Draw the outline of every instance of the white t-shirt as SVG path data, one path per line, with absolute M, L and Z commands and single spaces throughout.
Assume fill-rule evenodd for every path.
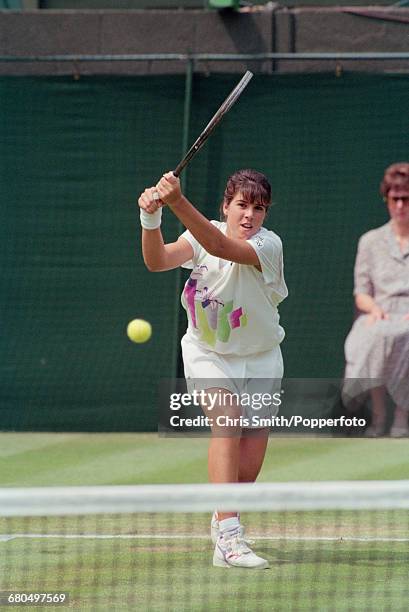
M 201 345 L 206 349 L 222 354 L 247 355 L 269 350 L 280 344 L 285 334 L 279 323 L 278 305 L 288 294 L 283 272 L 282 242 L 275 233 L 262 227 L 258 232 L 247 241 L 257 253 L 262 271 L 257 270 L 256 266 L 231 262 L 208 254 L 188 230 L 181 235 L 192 245 L 194 252 L 192 259 L 182 266 L 193 270 L 185 285 L 181 298 L 182 304 L 187 313 L 188 321 L 187 338 Z M 226 222 L 211 221 L 219 230 L 226 234 Z

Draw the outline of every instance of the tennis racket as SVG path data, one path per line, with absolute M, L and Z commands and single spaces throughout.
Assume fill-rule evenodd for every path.
M 240 81 L 225 100 L 189 150 L 173 172 L 174 176 L 178 177 L 183 170 L 188 164 L 204 144 L 214 129 L 216 127 L 223 117 L 231 108 L 238 99 L 246 87 L 253 76 L 252 71 L 247 71 Z

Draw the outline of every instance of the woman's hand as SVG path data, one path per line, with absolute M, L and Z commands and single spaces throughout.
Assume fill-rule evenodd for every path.
M 408 312 L 405 316 L 404 314 L 403 320 L 405 321 L 409 321 L 409 314 Z
M 366 322 L 367 325 L 371 325 L 380 320 L 384 320 L 389 319 L 389 315 L 383 309 L 376 305 L 374 305 L 369 313 L 367 317 Z
M 179 178 L 174 176 L 173 172 L 166 172 L 155 187 L 162 201 L 170 206 L 175 205 L 182 199 L 183 195 L 181 191 L 180 182 Z
M 155 213 L 160 207 L 164 205 L 157 191 L 156 187 L 152 187 L 144 190 L 144 192 L 140 196 L 138 200 L 138 204 L 140 208 L 151 214 Z

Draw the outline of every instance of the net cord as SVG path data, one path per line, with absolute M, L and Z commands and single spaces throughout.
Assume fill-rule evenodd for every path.
M 113 513 L 120 514 L 139 512 L 208 512 L 216 509 L 228 511 L 265 511 L 360 510 L 409 509 L 409 480 L 399 481 L 354 481 L 229 484 L 216 485 L 208 484 L 107 486 L 0 488 L 0 516 L 35 516 L 101 514 Z

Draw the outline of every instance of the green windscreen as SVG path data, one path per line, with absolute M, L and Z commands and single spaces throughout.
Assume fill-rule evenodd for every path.
M 155 183 L 164 171 L 175 167 L 181 156 L 184 94 L 184 76 L 27 78 L 5 77 L 0 78 L 1 171 L 1 271 L 2 319 L 0 377 L 0 429 L 120 431 L 157 429 L 156 397 L 159 380 L 180 373 L 179 337 L 181 332 L 179 294 L 187 272 L 149 273 L 143 265 L 136 198 L 142 189 Z M 408 157 L 407 112 L 409 105 L 408 77 L 404 75 L 313 74 L 270 76 L 258 74 L 188 168 L 186 194 L 209 218 L 218 218 L 218 207 L 228 174 L 242 167 L 255 167 L 271 178 L 275 204 L 265 225 L 280 234 L 284 245 L 286 279 L 290 294 L 279 311 L 287 336 L 282 346 L 288 377 L 340 377 L 344 368 L 343 343 L 353 318 L 352 275 L 357 239 L 365 231 L 387 221 L 387 215 L 377 189 L 386 165 Z M 236 75 L 194 76 L 189 139 L 193 141 L 238 79 Z M 132 318 L 146 318 L 153 324 L 153 337 L 146 345 L 131 345 L 124 330 Z M 179 232 L 177 220 L 165 209 L 163 227 L 166 241 L 175 240 Z

